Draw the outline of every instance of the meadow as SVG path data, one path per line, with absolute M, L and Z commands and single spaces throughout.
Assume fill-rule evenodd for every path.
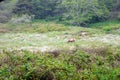
M 0 76 L 0 80 L 119 80 L 120 78 L 120 22 L 118 21 L 112 21 L 102 22 L 94 24 L 92 24 L 88 27 L 73 26 L 47 21 L 37 20 L 30 23 L 22 23 L 14 24 L 10 23 L 0 24 Z M 67 41 L 72 38 L 76 38 L 74 42 L 69 42 Z

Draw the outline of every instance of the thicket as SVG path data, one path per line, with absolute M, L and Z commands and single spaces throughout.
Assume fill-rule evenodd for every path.
M 7 6 L 9 2 L 10 8 L 12 5 L 10 3 L 14 4 L 14 9 L 13 7 L 10 9 L 8 10 L 12 12 L 11 14 L 22 16 L 20 15 L 24 14 L 35 15 L 35 19 L 40 19 L 51 20 L 60 21 L 68 24 L 77 25 L 84 25 L 84 26 L 90 23 L 93 23 L 103 21 L 110 19 L 120 19 L 120 1 L 118 0 L 10 0 L 12 1 L 4 0 L 6 1 L 6 4 Z M 0 3 L 2 4 L 5 3 L 5 2 Z M 2 9 L 1 11 L 3 11 Z

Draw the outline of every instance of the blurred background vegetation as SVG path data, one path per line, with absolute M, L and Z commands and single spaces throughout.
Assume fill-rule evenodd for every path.
M 108 20 L 120 20 L 120 1 L 118 0 L 4 0 L 4 1 L 0 3 L 0 22 L 3 23 L 8 21 L 13 17 L 19 16 L 19 17 L 23 15 L 30 15 L 28 16 L 34 15 L 34 19 L 42 19 L 46 20 L 51 21 L 51 20 L 64 23 L 66 24 L 82 26 L 87 26 L 92 23 L 95 23 Z

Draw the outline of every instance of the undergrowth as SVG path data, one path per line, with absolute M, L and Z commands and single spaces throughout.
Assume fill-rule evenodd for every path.
M 54 55 L 49 53 L 43 54 L 39 52 L 35 53 L 34 53 L 27 51 L 4 51 L 0 53 L 0 60 L 1 58 L 0 65 L 0 80 L 119 80 L 120 76 L 120 70 L 119 66 L 116 65 L 117 60 L 116 55 L 111 55 L 104 57 L 96 55 L 91 55 L 80 51 L 76 51 L 76 52 L 72 54 L 62 53 L 58 56 L 52 56 Z

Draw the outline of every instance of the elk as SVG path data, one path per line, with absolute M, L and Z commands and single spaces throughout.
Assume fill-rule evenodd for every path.
M 88 32 L 86 31 L 81 31 L 80 36 L 87 36 L 88 34 Z
M 68 43 L 77 41 L 74 39 L 76 38 L 71 38 L 67 40 Z

